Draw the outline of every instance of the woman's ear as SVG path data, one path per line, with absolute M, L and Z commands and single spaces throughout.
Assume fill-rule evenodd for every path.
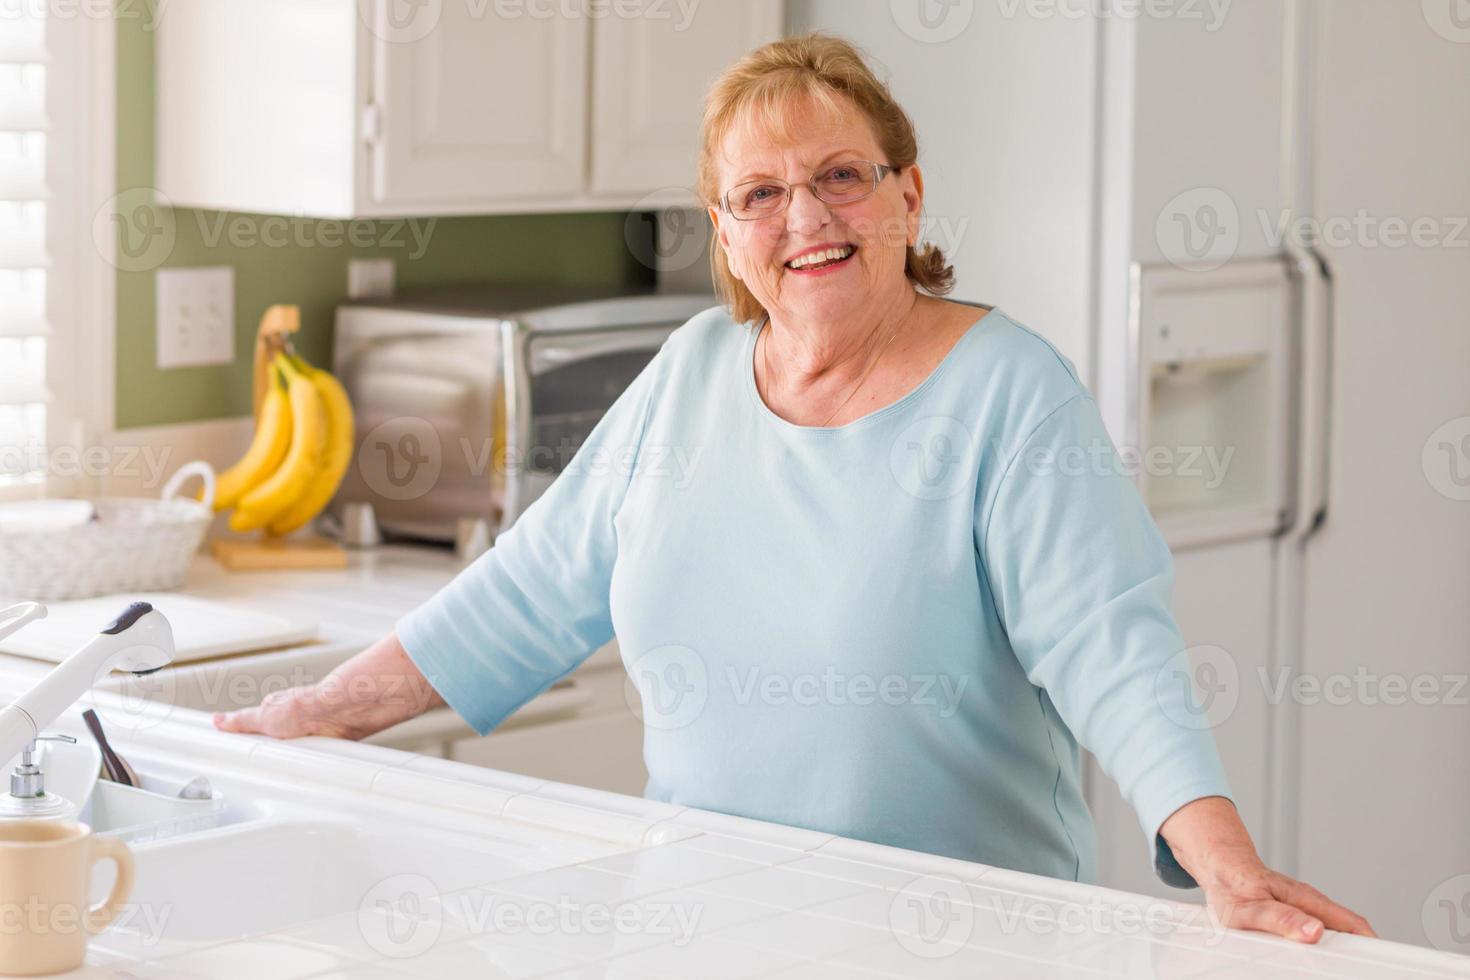
M 916 163 L 904 169 L 902 186 L 906 208 L 906 218 L 909 247 L 918 245 L 923 199 L 923 174 Z
M 733 254 L 729 244 L 727 230 L 728 226 L 721 223 L 721 213 L 719 208 L 715 206 L 707 206 L 707 212 L 715 230 L 715 235 L 724 254 L 725 266 L 733 277 L 738 280 L 742 279 L 732 259 Z

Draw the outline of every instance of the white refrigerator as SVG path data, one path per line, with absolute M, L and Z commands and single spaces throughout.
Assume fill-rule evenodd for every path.
M 1187 680 L 1198 687 L 1244 818 L 1270 861 L 1363 912 L 1386 938 L 1459 950 L 1470 935 L 1470 784 L 1463 752 L 1470 743 L 1470 712 L 1454 685 L 1470 671 L 1470 297 L 1470 252 L 1457 218 L 1470 212 L 1470 5 L 1463 0 L 1238 0 L 1223 4 L 928 4 L 944 23 L 918 32 L 888 2 L 789 0 L 788 30 L 835 30 L 865 47 L 916 121 L 926 182 L 927 234 L 953 257 L 963 298 L 995 303 L 1050 338 L 1080 367 L 1120 445 L 1152 440 L 1173 453 L 1141 480 L 1176 555 L 1175 612 L 1195 656 Z M 1087 773 L 1104 884 L 1188 898 L 1155 882 L 1136 817 L 1095 767 Z M 1429 698 L 1389 704 L 1396 677 L 1434 690 Z
M 1463 755 L 1470 733 L 1463 681 L 1470 667 L 1470 510 L 1463 475 L 1470 467 L 1470 245 L 1461 218 L 1470 206 L 1470 19 L 1452 3 L 1303 0 L 1293 3 L 1236 3 L 1216 31 L 1170 18 L 1100 23 L 1100 210 L 1096 388 L 1116 441 L 1151 448 L 1177 467 L 1180 447 L 1234 454 L 1224 471 L 1141 473 L 1140 484 L 1176 558 L 1175 609 L 1188 645 L 1199 714 L 1215 730 L 1239 806 L 1267 861 L 1359 910 L 1387 937 L 1470 953 L 1470 838 L 1463 821 L 1470 795 Z M 1094 766 L 1088 794 L 1098 821 L 1105 883 L 1166 894 L 1149 876 L 1135 820 Z

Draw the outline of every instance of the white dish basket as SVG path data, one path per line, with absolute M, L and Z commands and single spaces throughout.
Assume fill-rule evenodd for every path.
M 120 592 L 178 589 L 212 519 L 216 477 L 209 464 L 197 460 L 181 466 L 168 481 L 157 501 L 140 498 L 106 497 L 90 501 L 94 514 L 90 522 L 57 529 L 0 532 L 0 594 L 44 601 L 84 598 Z M 204 485 L 203 501 L 178 496 L 179 488 L 192 476 L 200 476 Z
M 78 818 L 95 829 L 99 836 L 116 838 L 130 844 L 141 844 L 208 830 L 220 825 L 224 812 L 225 801 L 221 793 L 214 790 L 208 799 L 186 799 L 178 796 L 179 785 L 149 776 L 140 776 L 141 786 L 135 787 L 98 779 L 91 798 Z

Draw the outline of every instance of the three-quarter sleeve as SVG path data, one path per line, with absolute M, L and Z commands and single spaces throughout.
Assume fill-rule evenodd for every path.
M 1041 419 L 1009 457 L 993 493 L 977 504 L 977 536 L 998 614 L 1029 681 L 1045 690 L 1069 730 L 1097 759 L 1135 809 L 1152 848 L 1156 873 L 1167 883 L 1187 888 L 1196 884 L 1176 862 L 1158 829 L 1176 809 L 1204 796 L 1230 796 L 1211 730 L 1185 723 L 1192 715 L 1183 685 L 1159 683 L 1161 673 L 1186 646 L 1170 609 L 1173 559 L 1129 475 L 1124 472 L 1092 398 L 1079 392 Z
M 483 555 L 432 598 L 397 623 L 397 635 L 413 662 L 450 706 L 482 735 L 572 670 L 613 637 L 609 592 L 618 546 L 613 522 L 633 475 L 660 365 L 657 356 L 613 404 L 559 477 Z

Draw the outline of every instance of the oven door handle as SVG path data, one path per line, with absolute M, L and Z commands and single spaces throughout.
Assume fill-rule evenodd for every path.
M 529 504 L 526 480 L 527 463 L 532 437 L 531 375 L 530 362 L 530 332 L 521 324 L 512 319 L 502 323 L 502 351 L 506 422 L 506 446 L 503 460 L 504 474 L 504 498 L 500 523 L 496 533 L 502 533 L 511 526 Z
M 507 530 L 534 500 L 531 461 L 535 435 L 532 400 L 533 372 L 531 344 L 540 339 L 553 339 L 556 345 L 572 353 L 568 361 L 593 359 L 621 351 L 657 350 L 677 327 L 678 323 L 604 326 L 563 332 L 539 330 L 519 320 L 509 319 L 501 323 L 502 371 L 505 403 L 504 501 L 497 534 Z

